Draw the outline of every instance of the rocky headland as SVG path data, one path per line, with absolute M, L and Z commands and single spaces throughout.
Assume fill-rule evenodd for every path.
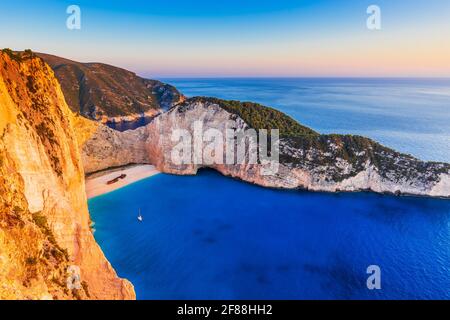
M 279 111 L 257 104 L 248 102 L 228 101 L 212 98 L 197 97 L 186 100 L 157 117 L 147 126 L 121 133 L 100 125 L 93 129 L 91 138 L 81 143 L 81 152 L 86 172 L 93 172 L 110 167 L 136 163 L 147 163 L 155 165 L 158 170 L 168 173 L 185 175 L 196 174 L 199 169 L 207 167 L 214 169 L 225 175 L 267 187 L 331 192 L 342 191 L 370 191 L 384 193 L 439 197 L 450 197 L 450 165 L 445 163 L 425 162 L 408 155 L 397 152 L 365 137 L 346 135 L 322 135 L 302 125 Z M 183 129 L 194 135 L 192 124 L 196 121 L 201 121 L 205 130 L 212 128 L 217 129 L 225 134 L 226 123 L 231 120 L 238 124 L 237 130 L 256 129 L 271 129 L 276 128 L 280 130 L 280 166 L 276 175 L 261 175 L 261 164 L 174 164 L 171 160 L 171 153 L 178 141 L 172 141 L 171 136 L 174 129 Z

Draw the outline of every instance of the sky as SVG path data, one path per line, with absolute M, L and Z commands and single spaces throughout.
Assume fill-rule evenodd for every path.
M 103 62 L 131 70 L 142 76 L 155 78 L 174 77 L 450 77 L 450 0 L 263 0 L 158 0 L 136 1 L 75 0 L 69 1 L 44 0 L 40 1 L 0 0 L 0 47 L 21 50 L 29 48 L 35 51 L 48 53 L 83 62 Z M 81 30 L 69 30 L 66 26 L 67 15 L 66 10 L 69 5 L 78 5 L 81 10 Z M 368 18 L 367 7 L 374 4 L 381 8 L 381 30 L 368 30 L 366 23 Z

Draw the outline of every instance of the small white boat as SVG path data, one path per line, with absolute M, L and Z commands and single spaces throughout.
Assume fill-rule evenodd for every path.
M 138 221 L 142 222 L 143 220 L 143 218 L 141 214 L 141 213 L 139 208 L 139 213 L 138 218 L 137 216 Z

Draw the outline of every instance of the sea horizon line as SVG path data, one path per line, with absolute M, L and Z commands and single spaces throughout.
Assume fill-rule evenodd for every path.
M 348 80 L 450 80 L 450 76 L 441 77 L 427 76 L 359 76 L 172 76 L 156 76 L 138 75 L 141 77 L 149 79 L 151 78 L 161 80 L 186 79 L 188 80 L 193 79 L 197 80 L 210 79 L 231 79 L 254 80 L 277 79 L 300 80 L 304 79 L 305 80 L 311 79 L 316 80 L 334 80 L 332 79 L 341 80 L 339 79 Z

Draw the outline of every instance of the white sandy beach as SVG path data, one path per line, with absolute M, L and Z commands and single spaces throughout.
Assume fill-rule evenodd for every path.
M 96 173 L 90 176 L 86 177 L 86 181 L 85 186 L 88 199 L 113 191 L 130 184 L 154 175 L 160 173 L 153 165 L 135 165 L 121 168 L 116 168 Z M 124 179 L 120 179 L 118 182 L 108 185 L 107 182 L 123 174 L 127 175 Z

